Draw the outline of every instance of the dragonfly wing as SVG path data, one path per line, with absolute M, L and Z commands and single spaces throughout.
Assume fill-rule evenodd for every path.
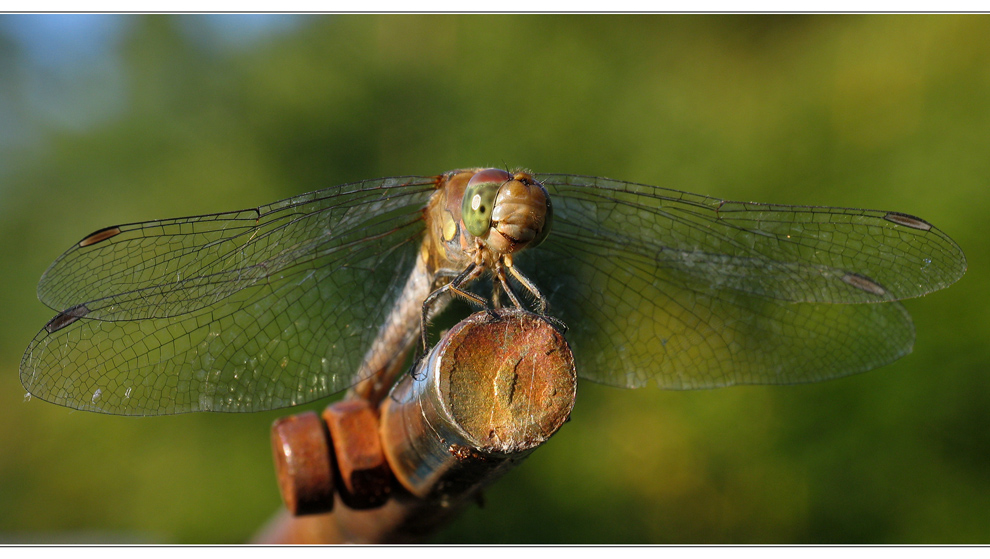
M 85 240 L 62 256 L 46 273 L 40 288 L 50 302 L 66 308 L 35 337 L 21 360 L 21 381 L 33 396 L 70 407 L 125 415 L 150 415 L 196 411 L 261 411 L 313 401 L 352 385 L 361 360 L 413 267 L 422 235 L 422 210 L 434 187 L 434 178 L 359 182 L 302 196 L 254 210 L 108 228 L 113 234 L 89 245 Z
M 552 277 L 536 272 L 533 278 L 550 300 L 550 313 L 568 324 L 567 336 L 575 352 L 578 374 L 583 378 L 621 387 L 641 387 L 654 381 L 666 389 L 710 388 L 738 384 L 786 384 L 817 381 L 873 369 L 909 353 L 915 336 L 911 320 L 901 303 L 851 304 L 795 303 L 731 290 L 696 291 L 662 279 L 662 269 L 639 266 L 615 251 L 607 258 L 584 250 L 558 251 L 562 243 L 541 245 L 540 263 L 557 271 Z
M 420 221 L 422 208 L 435 186 L 436 177 L 395 177 L 336 186 L 248 210 L 113 226 L 91 234 L 62 254 L 46 271 L 38 284 L 39 299 L 58 312 L 86 302 L 90 317 L 105 320 L 128 320 L 177 316 L 216 302 L 245 287 L 276 277 L 285 270 L 305 268 L 307 263 L 373 236 L 386 234 L 406 221 Z
M 914 298 L 946 287 L 959 279 L 966 270 L 966 259 L 957 244 L 941 231 L 922 219 L 897 212 L 826 207 L 778 205 L 727 201 L 658 187 L 594 177 L 563 175 L 537 176 L 547 187 L 554 202 L 555 224 L 550 239 L 561 234 L 579 236 L 610 247 L 626 248 L 642 257 L 664 261 L 664 267 L 693 280 L 711 275 L 710 283 L 729 282 L 729 287 L 752 291 L 764 296 L 797 302 L 853 303 Z M 862 294 L 872 291 L 877 297 Z
M 627 388 L 655 381 L 665 388 L 704 388 L 737 384 L 781 384 L 816 381 L 869 370 L 908 354 L 915 338 L 911 319 L 898 299 L 916 296 L 950 285 L 965 271 L 965 258 L 950 238 L 920 219 L 889 212 L 734 203 L 643 185 L 595 178 L 553 175 L 540 177 L 554 199 L 554 229 L 546 242 L 517 263 L 548 296 L 552 313 L 568 324 L 582 377 Z

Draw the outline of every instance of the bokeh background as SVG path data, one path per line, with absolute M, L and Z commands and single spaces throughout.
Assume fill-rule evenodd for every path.
M 582 383 L 572 420 L 545 446 L 486 492 L 485 507 L 471 506 L 432 542 L 595 543 L 768 542 L 929 543 L 990 541 L 990 352 L 987 205 L 990 195 L 990 17 L 980 16 L 4 16 L 0 21 L 0 542 L 246 542 L 280 505 L 269 450 L 268 425 L 289 411 L 242 415 L 200 414 L 153 418 L 125 418 L 75 412 L 36 400 L 26 402 L 16 369 L 26 344 L 54 313 L 36 300 L 35 283 L 51 261 L 85 234 L 111 224 L 244 208 L 346 181 L 400 174 L 431 174 L 470 165 L 524 166 L 534 170 L 608 176 L 736 199 L 890 209 L 923 216 L 947 232 L 966 250 L 971 270 L 952 288 L 908 303 L 919 333 L 913 355 L 879 370 L 822 384 L 790 387 L 743 387 L 700 392 L 630 391 Z

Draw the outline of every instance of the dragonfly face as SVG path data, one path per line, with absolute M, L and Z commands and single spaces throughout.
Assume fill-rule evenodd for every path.
M 547 190 L 528 173 L 520 172 L 512 173 L 499 169 L 469 169 L 448 173 L 442 177 L 426 211 L 427 233 L 424 248 L 434 260 L 433 270 L 446 269 L 455 273 L 461 272 L 468 262 L 475 262 L 480 266 L 494 268 L 498 262 L 528 247 L 538 246 L 549 235 L 552 218 L 552 208 Z
M 475 173 L 468 182 L 463 196 L 462 207 L 462 221 L 469 232 L 480 240 L 487 249 L 498 255 L 510 255 L 528 246 L 537 246 L 549 235 L 552 212 L 549 196 L 545 188 L 528 174 L 520 172 L 513 174 L 497 169 L 484 169 Z
M 506 293 L 515 307 L 524 306 L 509 284 L 509 275 L 514 278 L 536 299 L 539 312 L 544 315 L 548 304 L 537 287 L 512 265 L 512 256 L 529 247 L 538 246 L 549 234 L 552 217 L 552 208 L 547 190 L 527 172 L 510 172 L 498 169 L 470 169 L 448 173 L 442 177 L 425 213 L 427 235 L 423 242 L 421 256 L 423 273 L 430 277 L 436 289 L 424 300 L 423 319 L 424 324 L 431 313 L 441 309 L 444 295 L 457 295 L 482 307 L 501 307 L 500 293 Z M 495 281 L 495 288 L 490 301 L 461 289 L 488 271 Z M 396 327 L 408 327 L 408 319 L 403 317 L 401 325 L 395 320 Z M 428 341 L 424 330 L 422 339 L 423 351 L 427 349 Z
M 487 305 L 499 306 L 499 290 L 519 305 L 515 292 L 532 293 L 540 308 L 565 323 L 580 377 L 621 387 L 705 388 L 738 384 L 781 384 L 817 381 L 876 368 L 909 353 L 914 339 L 913 323 L 900 301 L 947 287 L 964 274 L 967 261 L 951 238 L 926 221 L 900 212 L 734 202 L 653 186 L 594 177 L 470 169 L 429 177 L 395 177 L 340 185 L 249 210 L 108 227 L 86 237 L 57 259 L 41 278 L 38 297 L 58 313 L 28 346 L 21 363 L 21 382 L 33 396 L 62 405 L 106 413 L 140 415 L 206 411 L 261 411 L 313 401 L 357 384 L 360 396 L 381 397 L 419 335 L 423 315 L 439 311 L 445 299 L 433 293 L 453 293 Z M 471 280 L 486 272 L 493 274 L 496 293 L 489 297 L 470 292 Z

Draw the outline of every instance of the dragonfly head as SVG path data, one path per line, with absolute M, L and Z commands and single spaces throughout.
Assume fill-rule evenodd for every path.
M 465 188 L 462 204 L 462 220 L 469 233 L 481 239 L 488 248 L 499 255 L 513 254 L 525 248 L 539 245 L 549 234 L 552 218 L 552 208 L 549 195 L 545 187 L 526 172 L 510 173 L 500 169 L 483 169 L 474 174 Z

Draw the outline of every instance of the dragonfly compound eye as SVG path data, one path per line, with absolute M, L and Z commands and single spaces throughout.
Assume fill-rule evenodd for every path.
M 536 237 L 530 242 L 529 247 L 531 248 L 540 245 L 547 237 L 551 231 L 553 218 L 553 209 L 550 197 L 546 194 L 546 211 L 542 228 L 537 233 Z
M 496 197 L 501 186 L 506 180 L 491 180 L 495 177 L 484 176 L 484 173 L 477 173 L 469 182 L 465 188 L 462 205 L 462 219 L 468 231 L 473 235 L 479 237 L 484 236 L 491 225 L 491 217 Z

